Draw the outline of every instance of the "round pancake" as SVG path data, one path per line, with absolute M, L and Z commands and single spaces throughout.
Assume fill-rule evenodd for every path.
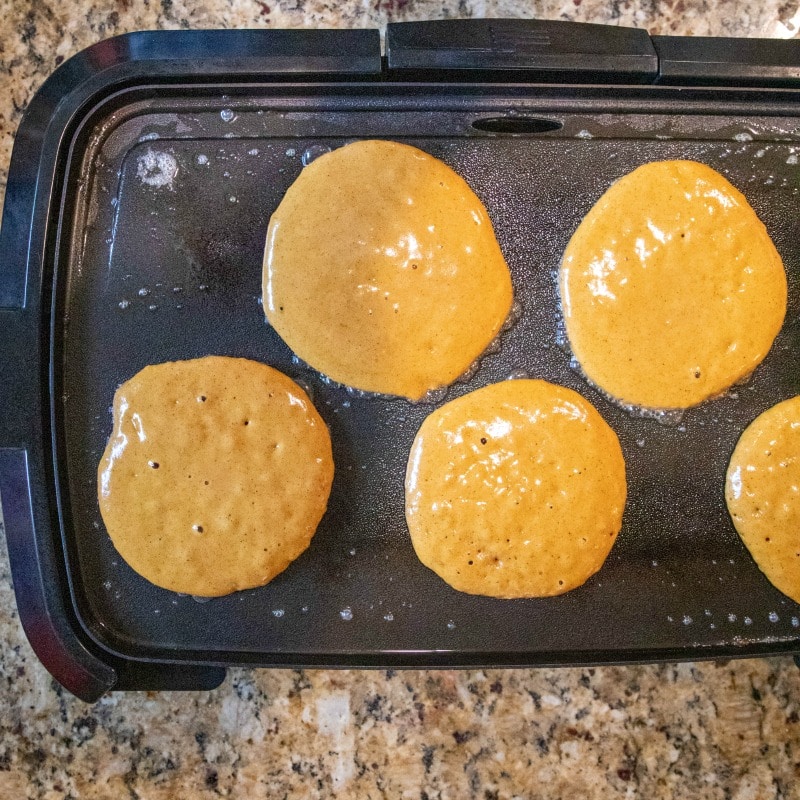
M 560 294 L 569 343 L 586 376 L 607 394 L 623 403 L 658 409 L 686 408 L 716 395 L 750 373 L 766 357 L 786 314 L 787 284 L 782 261 L 765 228 L 742 194 L 712 168 L 691 161 L 668 161 L 645 164 L 616 182 L 588 213 L 569 242 L 560 268 Z
M 327 507 L 333 473 L 329 431 L 304 391 L 285 375 L 265 365 L 239 358 L 208 357 L 148 366 L 120 386 L 113 399 L 114 427 L 98 469 L 98 491 L 101 515 L 115 547 L 133 569 L 159 587 L 200 596 L 217 596 L 267 583 L 306 549 Z
M 268 321 L 297 355 L 314 368 L 337 381 L 360 390 L 419 399 L 429 390 L 452 383 L 482 354 L 508 317 L 512 303 L 511 278 L 485 209 L 465 181 L 444 163 L 413 147 L 386 141 L 357 141 L 318 158 L 301 172 L 270 219 L 264 260 L 263 283 L 264 308 Z
M 775 587 L 800 604 L 800 395 L 776 405 L 764 412 L 749 425 L 740 437 L 728 466 L 725 489 L 727 506 L 737 532 L 761 570 Z
M 412 446 L 406 474 L 406 517 L 414 548 L 420 560 L 458 591 L 504 598 L 555 596 L 581 585 L 602 566 L 620 530 L 627 492 L 624 459 L 616 435 L 590 403 L 570 389 L 539 380 L 521 379 L 487 386 L 448 403 L 434 412 L 423 423 Z

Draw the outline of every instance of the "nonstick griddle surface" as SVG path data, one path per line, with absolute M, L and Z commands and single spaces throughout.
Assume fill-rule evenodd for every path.
M 59 267 L 54 335 L 56 462 L 61 488 L 69 579 L 81 623 L 101 645 L 131 658 L 267 663 L 560 663 L 800 649 L 800 607 L 768 584 L 739 540 L 726 513 L 723 482 L 727 461 L 741 431 L 762 410 L 800 391 L 800 226 L 797 215 L 800 144 L 794 118 L 725 113 L 685 116 L 677 111 L 609 113 L 601 101 L 571 110 L 537 104 L 535 115 L 563 123 L 562 129 L 536 136 L 492 136 L 470 127 L 474 118 L 531 113 L 523 102 L 458 93 L 416 110 L 373 92 L 368 103 L 353 95 L 274 101 L 261 91 L 229 97 L 211 90 L 183 98 L 157 97 L 126 105 L 98 119 L 67 185 L 73 208 L 68 262 Z M 451 386 L 445 401 L 518 372 L 570 386 L 591 401 L 619 435 L 627 465 L 629 496 L 622 532 L 603 569 L 582 587 L 557 599 L 502 601 L 459 594 L 419 563 L 412 548 L 403 515 L 403 480 L 409 445 L 432 405 L 354 396 L 302 365 L 265 321 L 260 301 L 262 251 L 268 219 L 303 166 L 303 156 L 371 136 L 413 144 L 448 163 L 465 178 L 486 205 L 510 268 L 522 315 L 469 381 Z M 117 385 L 148 364 L 209 354 L 241 356 L 271 364 L 306 386 L 331 431 L 336 469 L 329 509 L 308 551 L 268 586 L 203 603 L 157 588 L 133 572 L 116 553 L 100 519 L 96 493 L 96 468 L 111 428 L 110 404 Z M 746 195 L 772 235 L 789 274 L 789 309 L 785 325 L 767 359 L 746 384 L 687 413 L 679 426 L 632 417 L 587 385 L 558 344 L 559 312 L 554 275 L 564 248 L 583 216 L 612 182 L 648 160 L 692 158 L 719 170 Z

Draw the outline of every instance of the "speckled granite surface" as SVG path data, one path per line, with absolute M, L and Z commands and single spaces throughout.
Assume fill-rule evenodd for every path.
M 225 684 L 214 693 L 112 694 L 91 708 L 57 689 L 30 649 L 18 624 L 4 546 L 0 546 L 0 798 L 87 798 L 275 798 L 290 797 L 429 798 L 680 798 L 749 800 L 800 798 L 800 672 L 790 659 L 749 660 L 730 663 L 584 669 L 436 672 L 231 671 Z M 287 26 L 379 26 L 387 21 L 456 16 L 535 16 L 642 26 L 654 32 L 792 37 L 800 25 L 800 3 L 746 0 L 714 4 L 708 0 L 412 0 L 144 0 L 79 0 L 75 2 L 0 0 L 0 187 L 4 185 L 13 132 L 32 92 L 61 60 L 98 39 L 121 32 L 147 28 Z

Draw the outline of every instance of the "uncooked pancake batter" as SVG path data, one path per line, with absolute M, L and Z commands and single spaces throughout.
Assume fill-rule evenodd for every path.
M 775 587 L 800 604 L 800 395 L 771 407 L 755 419 L 742 434 L 731 458 L 726 477 L 726 500 L 735 528 L 761 570 Z
M 657 409 L 686 408 L 718 394 L 751 372 L 765 358 L 785 318 L 787 297 L 786 277 L 782 262 L 765 228 L 742 194 L 712 168 L 690 161 L 670 161 L 645 164 L 619 180 L 604 194 L 578 227 L 564 254 L 560 272 L 561 301 L 570 345 L 588 379 L 622 403 Z
M 128 564 L 151 582 L 166 589 L 202 596 L 216 596 L 268 583 L 307 548 L 326 509 L 333 473 L 329 431 L 304 391 L 285 375 L 265 365 L 239 358 L 208 357 L 148 366 L 120 386 L 113 399 L 114 428 L 98 469 L 98 489 L 101 514 L 114 545 Z
M 419 399 L 430 390 L 451 383 L 481 355 L 507 319 L 513 302 L 510 275 L 484 207 L 464 180 L 444 163 L 413 147 L 387 141 L 361 141 L 342 147 L 311 162 L 291 186 L 270 220 L 264 261 L 263 294 L 267 320 L 300 358 L 334 380 L 362 390 Z
M 620 530 L 627 493 L 624 458 L 616 435 L 590 403 L 572 390 L 540 380 L 523 379 L 487 386 L 450 402 L 433 412 L 422 425 L 411 449 L 406 476 L 406 517 L 414 549 L 422 562 L 459 591 L 502 598 L 555 596 L 581 585 L 602 566 Z

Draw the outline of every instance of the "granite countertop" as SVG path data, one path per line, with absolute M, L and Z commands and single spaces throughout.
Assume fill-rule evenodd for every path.
M 90 707 L 56 686 L 31 650 L 18 623 L 4 543 L 0 561 L 0 798 L 139 798 L 143 800 L 288 797 L 447 798 L 683 797 L 752 800 L 800 798 L 800 671 L 789 658 L 689 664 L 571 669 L 427 671 L 309 671 L 232 669 L 222 687 L 212 693 L 112 693 Z M 250 0 L 78 0 L 71 2 L 4 0 L 0 28 L 0 192 L 4 187 L 13 134 L 31 94 L 61 61 L 97 40 L 122 32 L 149 28 L 350 26 L 375 27 L 389 20 L 481 16 L 512 17 L 530 15 L 531 4 L 522 0 Z M 800 4 L 778 0 L 733 0 L 716 5 L 709 0 L 542 0 L 535 5 L 538 17 L 640 26 L 661 33 L 793 38 L 800 24 Z

